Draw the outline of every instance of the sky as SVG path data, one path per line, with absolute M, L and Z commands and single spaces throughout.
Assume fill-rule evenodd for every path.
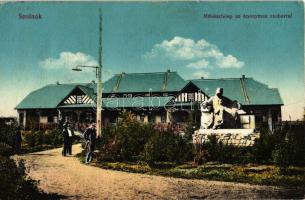
M 176 71 L 185 79 L 203 78 L 238 78 L 242 76 L 251 77 L 266 84 L 272 88 L 278 88 L 284 103 L 282 110 L 284 120 L 291 119 L 301 119 L 304 109 L 304 27 L 303 4 L 294 2 L 153 2 L 24 2 L 0 3 L 0 116 L 15 116 L 17 111 L 13 109 L 29 92 L 57 81 L 64 83 L 77 82 L 90 82 L 95 79 L 95 73 L 91 70 L 77 72 L 70 70 L 78 64 L 89 65 L 97 65 L 98 55 L 98 9 L 102 8 L 103 18 L 103 80 L 107 80 L 116 73 L 127 72 L 158 72 L 167 70 Z M 234 18 L 205 18 L 204 14 L 231 15 Z M 24 19 L 20 17 L 29 14 L 40 14 L 42 19 Z M 291 18 L 269 18 L 272 14 L 288 14 Z M 268 18 L 244 18 L 244 15 L 267 15 Z M 241 15 L 240 19 L 234 16 Z

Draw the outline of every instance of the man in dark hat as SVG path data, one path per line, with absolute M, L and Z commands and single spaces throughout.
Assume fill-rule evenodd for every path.
M 71 124 L 68 124 L 67 130 L 68 132 L 67 148 L 67 153 L 68 155 L 72 155 L 72 146 L 73 142 L 74 132 L 72 128 Z
M 86 157 L 85 161 L 87 165 L 88 164 L 91 162 L 92 158 L 92 153 L 94 152 L 96 141 L 96 132 L 95 123 L 91 123 L 91 125 L 85 130 L 84 134 L 84 138 L 86 141 L 86 148 L 87 150 Z
M 65 123 L 63 126 L 63 134 L 64 144 L 62 154 L 63 156 L 67 156 L 66 155 L 68 151 L 69 145 L 69 136 L 68 127 L 68 123 Z

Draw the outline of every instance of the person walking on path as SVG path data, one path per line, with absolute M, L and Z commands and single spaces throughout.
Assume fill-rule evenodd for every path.
M 69 136 L 68 127 L 68 123 L 65 123 L 63 126 L 63 134 L 64 144 L 62 154 L 64 156 L 66 156 L 68 151 L 69 143 Z
M 86 141 L 86 148 L 87 150 L 86 157 L 85 161 L 87 165 L 88 164 L 92 161 L 92 153 L 94 152 L 96 141 L 96 132 L 95 123 L 91 123 L 91 125 L 85 130 L 84 134 L 84 138 Z

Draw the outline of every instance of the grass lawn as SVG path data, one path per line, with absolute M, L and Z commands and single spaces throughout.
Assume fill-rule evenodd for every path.
M 279 173 L 279 168 L 273 165 L 263 165 L 251 164 L 243 165 L 223 164 L 214 162 L 210 162 L 203 166 L 194 167 L 191 162 L 180 165 L 176 165 L 172 163 L 159 163 L 152 167 L 144 162 L 133 163 L 129 162 L 92 162 L 92 165 L 98 167 L 105 169 L 109 169 L 123 171 L 127 172 L 166 176 L 190 179 L 202 179 L 223 181 L 248 183 L 252 184 L 271 185 L 295 187 L 305 187 L 305 167 L 298 167 L 292 166 L 288 168 L 287 174 L 283 175 Z

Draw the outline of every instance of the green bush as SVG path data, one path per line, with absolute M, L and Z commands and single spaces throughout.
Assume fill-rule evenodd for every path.
M 209 142 L 203 145 L 203 149 L 208 151 L 208 155 L 209 155 L 207 159 L 209 161 L 215 161 L 225 163 L 231 163 L 242 164 L 249 163 L 253 162 L 253 149 L 250 147 L 241 147 L 230 145 L 225 145 L 221 142 L 218 143 L 216 136 L 209 136 Z
M 209 155 L 208 161 L 217 161 L 225 163 L 229 163 L 244 164 L 248 163 L 269 164 L 274 163 L 279 166 L 283 166 L 283 170 L 289 165 L 305 166 L 305 132 L 303 122 L 298 124 L 290 125 L 284 124 L 273 131 L 274 132 L 269 131 L 268 127 L 262 128 L 260 131 L 260 138 L 256 140 L 253 147 L 239 147 L 227 145 L 223 145 L 222 142 L 218 143 L 215 136 L 209 136 L 209 142 L 203 145 L 202 149 L 203 148 L 208 151 Z
M 25 200 L 30 199 L 28 200 L 37 199 L 46 199 L 44 194 L 38 190 L 37 186 L 37 182 L 28 178 L 26 178 L 26 175 L 24 171 L 24 165 L 22 161 L 19 162 L 19 167 L 17 167 L 16 163 L 11 159 L 1 156 L 0 157 L 0 199 L 23 199 Z
M 280 168 L 280 172 L 281 174 L 285 174 L 288 168 L 288 167 L 292 162 L 291 154 L 292 156 L 293 154 L 293 148 L 289 142 L 290 141 L 286 140 L 277 145 L 275 149 L 272 153 L 273 159 L 275 164 Z
M 96 157 L 100 161 L 109 161 L 113 162 L 118 161 L 138 161 L 145 160 L 151 163 L 158 161 L 167 161 L 180 162 L 188 159 L 192 159 L 192 143 L 187 139 L 171 132 L 159 132 L 153 129 L 151 125 L 138 122 L 133 114 L 129 112 L 122 112 L 120 115 L 118 124 L 114 127 L 108 127 L 104 129 L 101 138 L 98 142 L 97 148 L 100 150 Z
M 104 129 L 101 138 L 97 147 L 100 151 L 100 152 L 97 156 L 98 159 L 102 161 L 130 161 L 139 160 L 145 144 L 153 133 L 154 131 L 149 124 L 145 124 L 138 122 L 133 114 L 129 112 L 121 112 L 118 124 L 114 127 L 108 127 Z
M 31 147 L 35 147 L 36 143 L 36 139 L 35 132 L 33 131 L 23 131 L 22 134 L 22 139 L 25 144 Z
M 192 157 L 193 151 L 193 147 L 192 143 L 181 136 L 175 133 L 171 132 L 155 132 L 153 135 L 145 145 L 144 150 L 144 158 L 148 163 L 152 165 L 156 162 L 165 161 L 180 163 L 191 159 Z
M 272 163 L 273 161 L 272 157 L 272 153 L 274 150 L 276 145 L 280 144 L 283 140 L 285 136 L 285 133 L 288 131 L 287 126 L 282 126 L 271 132 L 268 127 L 263 127 L 260 131 L 260 138 L 256 141 L 254 146 L 253 149 L 254 158 L 254 162 L 259 163 L 265 164 Z
M 60 130 L 58 129 L 53 129 L 55 130 L 36 131 L 22 131 L 22 141 L 25 146 L 28 146 L 32 148 L 37 147 L 43 146 L 44 145 L 48 145 L 57 146 L 63 144 L 63 136 Z

